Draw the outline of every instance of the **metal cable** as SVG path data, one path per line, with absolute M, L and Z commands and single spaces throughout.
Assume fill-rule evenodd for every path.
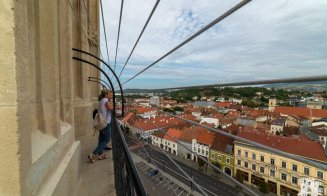
M 106 26 L 105 24 L 103 11 L 102 0 L 100 0 L 101 15 L 102 17 L 103 28 L 105 39 L 106 47 L 108 62 L 109 66 L 110 65 L 110 61 L 108 47 L 107 41 L 106 30 Z
M 163 149 L 159 148 L 171 162 L 175 165 L 176 165 L 176 166 L 188 179 L 190 181 L 194 184 L 203 195 L 207 195 L 207 194 L 193 179 L 173 160 Z M 135 122 L 135 120 L 131 119 L 131 120 Z M 154 125 L 156 126 L 155 123 Z
M 307 159 L 294 154 L 292 154 L 282 151 L 272 148 L 262 144 L 257 143 L 247 139 L 228 133 L 218 129 L 212 128 L 202 124 L 186 119 L 180 117 L 176 115 L 171 114 L 160 110 L 160 112 L 161 112 L 167 115 L 171 116 L 189 123 L 195 125 L 202 127 L 210 131 L 215 132 L 241 142 L 252 145 L 261 149 L 263 149 L 289 158 L 292 159 L 305 163 L 309 165 L 312 165 L 318 168 L 321 168 L 325 170 L 327 169 L 327 165 L 322 164 L 324 163 L 319 164 L 318 162 L 314 162 Z
M 126 81 L 121 85 L 123 85 L 130 81 L 154 65 L 174 52 L 178 49 L 185 45 L 185 44 L 189 42 L 207 30 L 227 17 L 245 5 L 251 1 L 252 0 L 244 0 L 239 3 L 217 18 L 200 30 L 191 36 L 181 43 L 171 50 L 161 57 L 151 64 Z
M 121 0 L 121 5 L 120 14 L 119 21 L 118 32 L 116 46 L 115 62 L 114 66 L 114 70 L 115 72 L 116 64 L 116 60 L 117 56 L 118 48 L 120 33 L 121 22 L 123 10 L 124 2 L 124 0 Z
M 159 127 L 152 122 L 151 121 L 147 121 L 154 125 L 155 128 L 156 126 L 156 129 L 165 134 L 174 140 L 178 144 L 185 148 L 185 149 L 191 153 L 196 155 L 199 158 L 216 170 L 219 171 L 229 179 L 233 181 L 235 183 L 240 186 L 248 192 L 252 194 L 253 195 L 258 195 L 257 193 L 253 191 L 249 188 L 247 187 L 243 184 L 239 182 L 235 179 L 230 176 L 224 172 L 216 166 L 204 158 L 199 154 L 197 152 L 193 152 L 192 149 L 190 149 L 187 147 L 174 137 L 167 133 L 164 129 Z M 190 123 L 189 120 L 183 118 L 177 117 L 180 119 Z M 160 111 L 161 112 L 167 114 L 166 112 Z M 174 115 L 173 115 L 171 116 L 178 117 Z M 228 134 L 228 133 L 226 134 L 231 135 L 233 134 Z M 198 125 L 198 123 L 195 124 Z M 193 122 L 192 120 L 191 122 Z M 225 133 L 224 131 L 223 133 Z
M 158 166 L 155 162 L 157 161 L 155 160 L 151 157 L 151 156 L 146 150 L 144 147 L 144 146 L 141 146 L 143 150 L 144 150 L 147 155 L 144 156 L 147 156 L 150 160 L 151 158 L 151 161 L 156 168 L 156 170 L 160 171 L 159 170 L 159 167 Z M 139 138 L 135 137 L 138 141 L 138 143 L 142 144 L 143 145 L 143 143 Z M 172 189 L 172 185 L 170 184 L 169 185 Z M 162 174 L 166 177 L 168 176 L 164 175 L 164 173 L 162 173 Z M 150 149 L 150 146 L 149 147 Z
M 133 47 L 133 48 L 130 53 L 121 71 L 119 75 L 119 77 L 121 76 L 129 60 L 137 45 L 145 30 L 148 24 L 151 19 L 153 14 L 155 11 L 157 7 L 160 2 L 160 0 L 157 0 L 147 20 L 138 38 Z

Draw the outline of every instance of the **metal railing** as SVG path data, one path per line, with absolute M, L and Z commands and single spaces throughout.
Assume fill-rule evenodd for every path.
M 108 83 L 104 80 L 100 78 L 89 77 L 89 81 L 100 83 L 102 85 L 112 89 L 113 95 L 113 112 L 112 114 L 113 118 L 111 126 L 112 126 L 112 135 L 113 157 L 115 178 L 115 182 L 116 194 L 119 196 L 132 196 L 136 195 L 139 196 L 143 196 L 147 195 L 145 190 L 130 154 L 126 140 L 122 130 L 116 118 L 116 107 L 115 90 L 113 86 L 112 82 L 109 77 L 104 70 L 99 67 L 100 66 L 84 59 L 80 58 L 74 56 L 73 59 L 95 68 L 103 74 Z M 107 66 L 112 73 L 116 79 L 119 85 L 121 93 L 122 106 L 122 110 L 121 115 L 124 116 L 124 98 L 122 89 L 121 84 L 117 76 L 108 64 L 98 57 L 92 54 L 85 51 L 73 48 L 73 52 L 74 51 L 85 54 L 98 60 L 102 62 L 106 66 Z
M 129 151 L 128 147 L 123 131 L 118 122 L 116 118 L 114 118 L 112 124 L 113 128 L 112 135 L 113 155 L 115 178 L 116 193 L 118 196 L 122 196 L 141 195 L 139 196 L 147 195 L 138 173 Z

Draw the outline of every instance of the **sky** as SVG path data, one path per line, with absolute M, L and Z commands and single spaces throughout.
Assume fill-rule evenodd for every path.
M 322 0 L 254 0 L 187 44 L 134 79 L 123 85 L 124 89 L 131 88 L 149 89 L 188 86 L 259 80 L 311 76 L 326 75 L 327 71 L 327 0 Z M 130 78 L 155 61 L 163 55 L 239 2 L 235 0 L 162 0 L 148 25 L 120 79 L 122 83 Z M 116 73 L 119 74 L 156 1 L 157 0 L 125 0 L 118 49 L 116 68 Z M 104 15 L 109 52 L 110 64 L 114 67 L 116 45 L 121 0 L 103 0 Z M 103 57 L 107 59 L 103 27 L 101 27 L 101 49 Z

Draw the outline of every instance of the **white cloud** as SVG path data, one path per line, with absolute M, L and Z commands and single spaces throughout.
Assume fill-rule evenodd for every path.
M 250 3 L 189 43 L 127 84 L 126 87 L 136 87 L 141 88 L 194 85 L 260 79 L 266 79 L 315 75 L 321 75 L 327 72 L 327 28 L 326 24 L 327 18 L 327 0 L 308 0 L 304 1 L 288 0 L 277 0 L 273 1 L 257 0 Z M 134 52 L 127 67 L 122 76 L 122 81 L 126 80 L 167 52 L 195 32 L 237 3 L 239 2 L 235 0 L 186 0 L 170 1 L 161 1 L 143 36 Z M 117 68 L 119 72 L 138 36 L 155 2 L 146 0 L 129 0 L 125 2 L 117 60 Z M 112 63 L 114 58 L 120 7 L 120 1 L 116 0 L 104 1 L 104 8 L 110 56 Z M 106 55 L 103 34 L 101 45 L 103 55 Z M 149 80 L 153 81 L 149 85 Z

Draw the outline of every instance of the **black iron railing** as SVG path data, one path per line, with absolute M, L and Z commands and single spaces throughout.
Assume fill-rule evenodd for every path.
M 128 146 L 123 133 L 123 129 L 119 125 L 118 121 L 115 119 L 113 119 L 112 128 L 113 128 L 112 135 L 113 155 L 115 178 L 116 194 L 119 196 L 124 196 L 141 195 L 139 196 L 147 195 L 144 188 L 129 151 Z
M 147 195 L 145 191 L 144 187 L 141 181 L 130 153 L 122 129 L 119 124 L 116 118 L 116 107 L 115 90 L 111 80 L 108 75 L 99 65 L 78 57 L 73 57 L 73 59 L 81 62 L 94 68 L 98 70 L 102 73 L 109 84 L 104 80 L 100 79 L 102 78 L 89 77 L 89 80 L 92 79 L 92 82 L 96 82 L 108 87 L 112 89 L 113 95 L 113 108 L 112 133 L 113 159 L 114 163 L 115 181 L 116 194 L 119 196 L 143 196 Z M 121 115 L 124 116 L 124 99 L 122 87 L 118 77 L 112 69 L 108 64 L 98 57 L 92 54 L 85 51 L 79 49 L 73 48 L 73 52 L 74 51 L 85 54 L 98 60 L 104 64 L 110 70 L 117 81 L 118 82 L 121 94 Z

